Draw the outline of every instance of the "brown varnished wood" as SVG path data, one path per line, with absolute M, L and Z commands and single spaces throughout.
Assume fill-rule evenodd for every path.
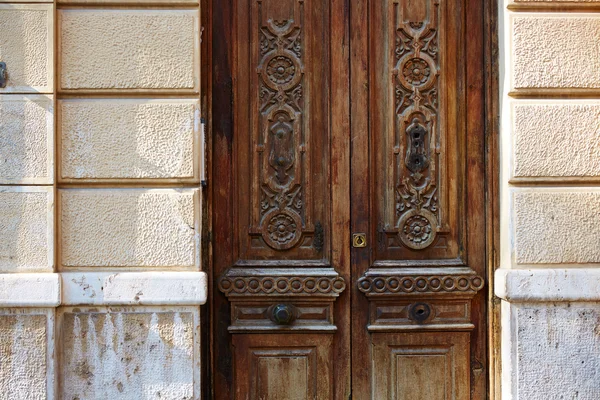
M 236 399 L 259 400 L 265 399 L 274 400 L 325 400 L 333 398 L 333 371 L 334 365 L 331 361 L 333 356 L 332 347 L 333 336 L 329 335 L 299 335 L 289 334 L 285 336 L 285 342 L 281 342 L 281 335 L 234 335 L 233 342 L 236 368 L 235 383 Z
M 349 51 L 348 28 L 349 8 L 347 0 L 233 0 L 214 3 L 214 18 L 221 19 L 213 28 L 213 49 L 218 38 L 229 47 L 220 50 L 213 68 L 214 157 L 213 170 L 213 289 L 213 318 L 214 398 L 286 398 L 292 395 L 284 390 L 278 394 L 256 382 L 284 367 L 286 354 L 293 358 L 296 350 L 316 346 L 319 361 L 310 373 L 319 380 L 317 398 L 347 398 L 350 394 L 350 319 L 349 295 L 344 292 L 350 279 L 348 238 L 349 198 Z M 249 368 L 244 348 L 260 342 L 266 351 L 280 354 L 283 360 L 267 361 L 260 370 Z M 296 317 L 289 326 L 279 324 L 270 313 L 280 305 L 295 311 Z M 293 362 L 288 376 L 301 367 Z M 305 391 L 311 399 L 315 386 Z M 304 393 L 297 386 L 293 393 Z
M 486 74 L 484 4 L 473 0 L 426 1 L 318 0 L 229 0 L 212 2 L 213 88 L 212 251 L 212 320 L 213 398 L 333 398 L 337 399 L 432 398 L 484 399 L 487 395 L 487 290 L 480 290 L 487 283 L 486 228 L 486 176 L 494 173 L 486 162 L 486 119 L 490 116 Z M 410 369 L 394 383 L 404 386 L 402 395 L 388 392 L 393 385 L 380 384 L 393 368 L 382 349 L 396 346 L 405 358 L 397 364 Z M 279 326 L 268 314 L 276 304 L 287 304 L 300 314 L 290 326 Z M 412 382 L 430 374 L 431 380 L 450 389 L 442 393 L 437 386 L 412 395 Z M 431 225 L 431 239 L 402 230 L 407 221 Z M 398 38 L 412 44 L 421 37 L 421 50 L 434 43 L 438 49 L 421 55 L 412 46 L 398 53 Z M 409 99 L 417 86 L 420 106 L 398 110 L 397 96 Z M 432 183 L 422 191 L 428 204 L 411 203 L 410 196 L 427 178 Z M 418 322 L 412 313 L 420 302 L 430 306 L 431 317 Z M 351 248 L 351 233 L 367 233 L 367 247 Z M 427 157 L 425 168 L 409 164 L 411 148 Z M 272 375 L 278 373 L 290 386 L 276 392 Z M 452 382 L 437 373 L 449 365 L 453 368 Z M 413 139 L 415 131 L 427 137 L 422 145 Z M 330 280 L 321 289 L 312 287 L 323 279 Z M 302 98 L 293 97 L 301 85 Z M 436 77 L 423 76 L 425 68 Z
M 378 385 L 380 368 L 371 363 L 378 357 L 375 336 L 382 342 L 410 337 L 415 345 L 421 340 L 446 340 L 456 354 L 457 370 L 461 375 L 454 397 L 464 399 L 484 399 L 487 395 L 486 290 L 481 290 L 486 283 L 485 122 L 485 80 L 483 3 L 470 0 L 407 2 L 378 2 L 366 0 L 353 3 L 352 22 L 352 62 L 352 231 L 368 232 L 369 247 L 353 250 L 353 281 L 359 285 L 352 302 L 353 334 L 352 385 L 355 398 L 395 398 Z M 402 225 L 414 216 L 430 234 L 407 236 Z M 428 304 L 432 316 L 424 321 L 412 319 L 409 311 L 420 303 Z M 443 322 L 437 318 L 451 304 L 464 306 L 464 313 Z M 419 144 L 421 149 L 411 153 L 411 137 L 415 132 L 434 141 Z M 425 168 L 409 164 L 409 153 L 425 154 Z M 422 204 L 414 193 L 420 190 L 426 194 L 435 190 L 436 204 L 432 208 L 427 195 Z M 425 51 L 432 42 L 428 29 L 436 30 L 437 51 Z M 408 201 L 398 207 L 397 193 Z M 426 391 L 413 394 L 413 398 L 420 398 Z M 432 374 L 438 366 L 431 364 Z M 431 189 L 424 179 L 430 179 Z M 431 76 L 422 72 L 425 67 Z M 400 332 L 411 332 L 408 337 Z
M 468 347 L 469 333 L 461 332 L 452 333 L 417 333 L 373 334 L 373 353 L 372 368 L 378 371 L 374 378 L 374 383 L 371 398 L 376 399 L 405 400 L 448 400 L 452 399 L 461 400 L 469 400 Z

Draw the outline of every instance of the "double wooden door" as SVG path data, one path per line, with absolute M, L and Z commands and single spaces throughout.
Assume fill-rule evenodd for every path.
M 479 0 L 215 0 L 212 4 L 212 96 L 213 156 L 211 203 L 212 292 L 210 311 L 211 392 L 216 399 L 406 399 L 417 400 L 482 399 L 486 397 L 486 296 L 484 292 L 486 264 L 483 6 Z

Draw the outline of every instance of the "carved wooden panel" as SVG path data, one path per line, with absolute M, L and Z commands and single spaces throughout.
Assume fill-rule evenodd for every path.
M 236 384 L 236 398 L 254 400 L 288 400 L 331 399 L 332 378 L 333 366 L 330 361 L 332 354 L 332 335 L 287 335 L 283 337 L 271 334 L 263 335 L 247 335 L 237 334 L 233 338 Z
M 453 18 L 447 18 L 455 11 L 456 1 L 421 0 L 405 1 L 372 2 L 373 21 L 384 21 L 371 24 L 372 65 L 371 78 L 374 89 L 371 93 L 372 136 L 374 141 L 372 162 L 375 179 L 372 227 L 377 243 L 374 256 L 375 261 L 423 259 L 456 259 L 460 257 L 459 245 L 461 241 L 460 206 L 463 202 L 461 186 L 463 182 L 459 158 L 461 138 L 465 133 L 457 114 L 457 106 L 461 101 L 458 90 L 459 76 L 455 43 L 460 42 L 460 30 L 452 29 Z
M 328 15 L 327 2 L 306 2 L 302 0 L 240 0 L 237 33 L 237 89 L 234 102 L 236 143 L 235 157 L 236 179 L 237 232 L 239 244 L 239 259 L 244 260 L 267 259 L 273 260 L 286 259 L 324 259 L 328 253 L 330 232 L 328 178 L 330 167 L 328 109 L 329 105 L 328 76 L 328 46 L 323 43 L 321 38 L 328 38 L 329 27 L 322 15 Z
M 376 371 L 372 376 L 372 399 L 409 400 L 469 400 L 469 333 L 408 333 L 393 335 L 373 334 L 372 344 L 373 348 L 372 371 Z

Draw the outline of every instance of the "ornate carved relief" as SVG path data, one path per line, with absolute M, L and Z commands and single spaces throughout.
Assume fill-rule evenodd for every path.
M 257 69 L 259 86 L 259 136 L 257 150 L 260 162 L 260 182 L 261 192 L 259 215 L 259 230 L 265 243 L 274 250 L 287 250 L 296 246 L 301 240 L 304 226 L 304 218 L 303 188 L 301 174 L 303 160 L 302 155 L 306 150 L 305 138 L 303 134 L 302 122 L 304 104 L 302 86 L 304 74 L 302 40 L 302 29 L 292 19 L 280 21 L 269 19 L 267 25 L 260 27 L 259 53 L 260 61 Z
M 310 276 L 306 277 L 298 276 L 249 276 L 229 277 L 225 276 L 219 280 L 219 289 L 228 296 L 231 295 L 277 295 L 275 296 L 287 295 L 292 296 L 302 294 L 327 294 L 336 296 L 344 290 L 346 286 L 343 278 L 336 276 Z
M 412 249 L 424 249 L 433 243 L 440 228 L 438 197 L 439 178 L 436 174 L 439 130 L 438 121 L 438 93 L 440 64 L 438 57 L 438 2 L 434 1 L 429 7 L 429 18 L 417 21 L 408 20 L 399 15 L 399 4 L 395 4 L 396 17 L 394 21 L 399 21 L 396 29 L 395 56 L 392 77 L 395 87 L 395 98 L 396 120 L 394 128 L 395 142 L 401 144 L 393 150 L 397 158 L 395 171 L 397 228 L 399 238 L 404 245 Z
M 363 276 L 358 281 L 358 289 L 362 292 L 368 295 L 383 294 L 396 294 L 413 293 L 426 294 L 450 292 L 459 292 L 475 294 L 484 287 L 484 281 L 480 276 L 473 274 L 467 275 L 444 275 L 410 276 L 395 275 L 385 276 Z

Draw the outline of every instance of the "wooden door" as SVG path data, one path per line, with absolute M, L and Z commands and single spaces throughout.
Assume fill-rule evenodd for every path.
M 212 106 L 213 158 L 211 204 L 212 293 L 210 338 L 212 395 L 217 399 L 483 399 L 486 395 L 485 269 L 485 186 L 484 77 L 482 5 L 473 0 L 215 0 L 212 4 Z

